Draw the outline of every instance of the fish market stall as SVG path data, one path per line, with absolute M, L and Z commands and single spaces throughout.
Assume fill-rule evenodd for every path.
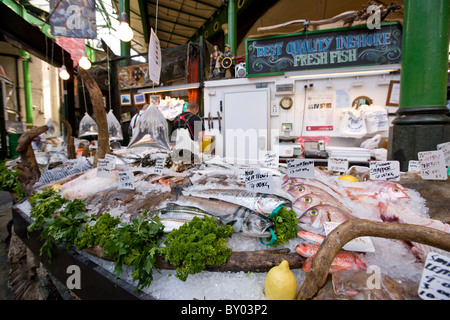
M 411 224 L 425 226 L 449 233 L 449 225 L 430 218 L 426 202 L 417 191 L 402 186 L 401 182 L 373 181 L 347 182 L 323 168 L 315 167 L 313 179 L 290 177 L 287 167 L 282 164 L 276 168 L 259 167 L 260 172 L 272 178 L 273 193 L 263 194 L 248 192 L 245 180 L 245 172 L 248 168 L 228 163 L 219 157 L 209 157 L 194 165 L 179 167 L 172 160 L 169 153 L 153 148 L 132 148 L 113 152 L 114 166 L 108 171 L 98 167 L 52 181 L 35 185 L 35 195 L 48 193 L 19 203 L 14 208 L 14 221 L 18 234 L 60 281 L 69 286 L 73 293 L 84 299 L 215 299 L 245 300 L 267 299 L 265 283 L 269 271 L 286 260 L 295 278 L 296 288 L 300 288 L 311 267 L 312 258 L 325 238 L 328 227 L 353 219 L 362 219 L 384 223 Z M 170 238 L 173 231 L 191 224 L 195 217 L 206 224 L 212 216 L 220 227 L 232 226 L 220 246 L 226 262 L 204 266 L 203 270 L 175 270 L 181 266 L 172 264 L 162 255 L 155 259 L 150 279 L 141 278 L 132 259 L 119 262 L 104 254 L 114 252 L 104 243 L 106 250 L 92 242 L 83 245 L 77 240 L 59 242 L 48 252 L 45 243 L 45 224 L 38 228 L 35 222 L 41 220 L 36 213 L 38 200 L 60 199 L 64 204 L 56 212 L 65 217 L 64 208 L 76 205 L 81 198 L 85 204 L 82 223 L 94 227 L 102 217 L 116 220 L 126 226 L 141 226 L 148 233 L 151 225 L 144 226 L 145 221 L 160 221 L 163 226 L 163 239 Z M 358 248 L 346 247 L 333 259 L 329 277 L 334 287 L 324 286 L 315 299 L 419 299 L 418 288 L 427 253 L 431 251 L 447 255 L 447 252 L 418 243 L 375 237 L 354 243 Z M 78 265 L 93 285 L 87 286 L 83 279 L 80 288 L 70 282 L 67 266 Z M 277 223 L 277 213 L 280 207 L 295 213 L 295 229 L 292 235 L 282 230 L 283 222 L 288 224 L 287 215 Z M 374 291 L 364 285 L 375 267 L 382 276 L 382 288 Z M 53 228 L 55 238 L 49 237 L 53 242 L 61 235 Z M 158 244 L 163 248 L 171 242 Z M 53 262 L 47 260 L 50 251 Z M 50 227 L 57 227 L 46 220 Z

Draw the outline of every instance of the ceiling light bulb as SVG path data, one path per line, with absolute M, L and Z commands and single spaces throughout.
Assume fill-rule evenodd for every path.
M 70 78 L 70 74 L 68 73 L 65 65 L 64 64 L 61 68 L 61 69 L 59 73 L 60 78 L 64 80 L 68 80 Z
M 133 37 L 133 32 L 127 22 L 121 22 L 118 28 L 119 39 L 124 42 L 130 42 Z
M 79 61 L 78 63 L 80 67 L 86 70 L 90 69 L 91 67 L 91 63 L 89 59 L 85 56 L 82 56 Z

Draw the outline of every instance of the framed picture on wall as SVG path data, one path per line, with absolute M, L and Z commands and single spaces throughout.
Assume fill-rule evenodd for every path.
M 130 106 L 132 105 L 131 94 L 132 93 L 123 93 L 125 94 L 120 94 L 120 105 L 123 106 Z
M 400 93 L 400 81 L 396 80 L 391 80 L 389 86 L 387 98 L 386 102 L 386 106 L 397 106 L 399 105 Z
M 142 105 L 146 103 L 146 98 L 145 94 L 141 93 L 139 94 L 134 94 L 133 99 L 134 97 L 134 104 L 137 105 Z

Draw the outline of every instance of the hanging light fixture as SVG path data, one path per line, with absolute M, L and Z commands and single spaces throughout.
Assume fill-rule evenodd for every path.
M 91 65 L 91 61 L 86 57 L 86 53 L 84 52 L 78 63 L 78 65 L 82 68 L 86 70 L 90 69 L 92 64 Z
M 64 59 L 64 55 L 65 53 L 63 48 L 61 48 L 62 52 L 62 66 L 60 70 L 59 75 L 62 80 L 68 80 L 70 78 L 70 74 L 69 74 L 65 65 Z
M 70 78 L 70 74 L 69 74 L 65 65 L 62 65 L 61 69 L 59 73 L 60 78 L 63 80 L 68 80 Z
M 129 20 L 128 16 L 126 12 L 122 12 L 120 15 L 120 24 L 118 28 L 118 31 L 119 39 L 124 42 L 130 42 L 133 37 L 133 32 L 129 25 Z

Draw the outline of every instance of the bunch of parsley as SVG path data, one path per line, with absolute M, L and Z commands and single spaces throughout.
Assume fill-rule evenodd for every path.
M 198 273 L 204 270 L 207 265 L 220 265 L 226 262 L 226 261 L 233 251 L 227 247 L 227 243 L 226 238 L 230 237 L 234 231 L 231 225 L 218 227 L 215 217 L 205 217 L 203 220 L 195 216 L 190 222 L 185 224 L 179 228 L 170 232 L 164 242 L 166 246 L 162 249 L 165 256 L 165 260 L 175 266 L 179 266 L 176 271 L 176 277 L 185 282 L 188 275 Z
M 35 219 L 28 227 L 28 231 L 31 232 L 43 226 L 46 219 L 51 218 L 55 212 L 59 209 L 68 201 L 64 198 L 57 192 L 50 188 L 45 188 L 41 193 L 36 193 L 30 197 L 29 201 L 31 206 L 30 213 L 30 217 Z
M 162 239 L 164 226 L 158 221 L 146 220 L 146 212 L 141 218 L 137 217 L 133 219 L 131 223 L 127 224 L 123 223 L 113 230 L 110 238 L 106 240 L 103 246 L 106 256 L 115 260 L 114 265 L 114 271 L 117 277 L 123 272 L 123 266 L 128 264 L 132 269 L 132 279 L 138 282 L 137 289 L 141 289 L 150 285 L 153 280 L 153 276 L 152 272 L 156 258 L 160 253 L 160 246 Z
M 298 225 L 299 221 L 296 214 L 294 210 L 288 210 L 286 207 L 282 207 L 275 216 L 272 220 L 275 223 L 274 230 L 277 239 L 271 246 L 275 247 L 281 245 L 290 240 L 296 237 L 298 230 Z
M 54 244 L 59 245 L 64 245 L 66 250 L 70 250 L 77 239 L 80 238 L 85 229 L 85 224 L 91 220 L 95 219 L 95 215 L 88 216 L 84 213 L 87 211 L 84 200 L 77 199 L 69 201 L 67 203 L 59 212 L 50 218 L 44 218 L 45 226 L 41 233 L 40 238 L 44 240 L 44 243 L 40 250 L 40 255 L 47 255 L 48 260 L 51 261 L 52 255 L 52 251 Z
M 11 170 L 7 167 L 6 166 L 4 162 L 0 162 L 0 190 L 12 192 L 16 193 L 17 197 L 18 200 L 22 199 L 25 195 L 21 185 L 17 179 L 18 173 L 17 169 L 16 171 Z
M 120 222 L 119 216 L 114 218 L 107 212 L 102 215 L 98 219 L 93 225 L 86 226 L 86 228 L 79 238 L 75 239 L 75 244 L 78 250 L 82 249 L 86 247 L 93 247 L 94 245 L 98 245 L 102 247 L 105 243 L 111 236 L 114 229 Z

